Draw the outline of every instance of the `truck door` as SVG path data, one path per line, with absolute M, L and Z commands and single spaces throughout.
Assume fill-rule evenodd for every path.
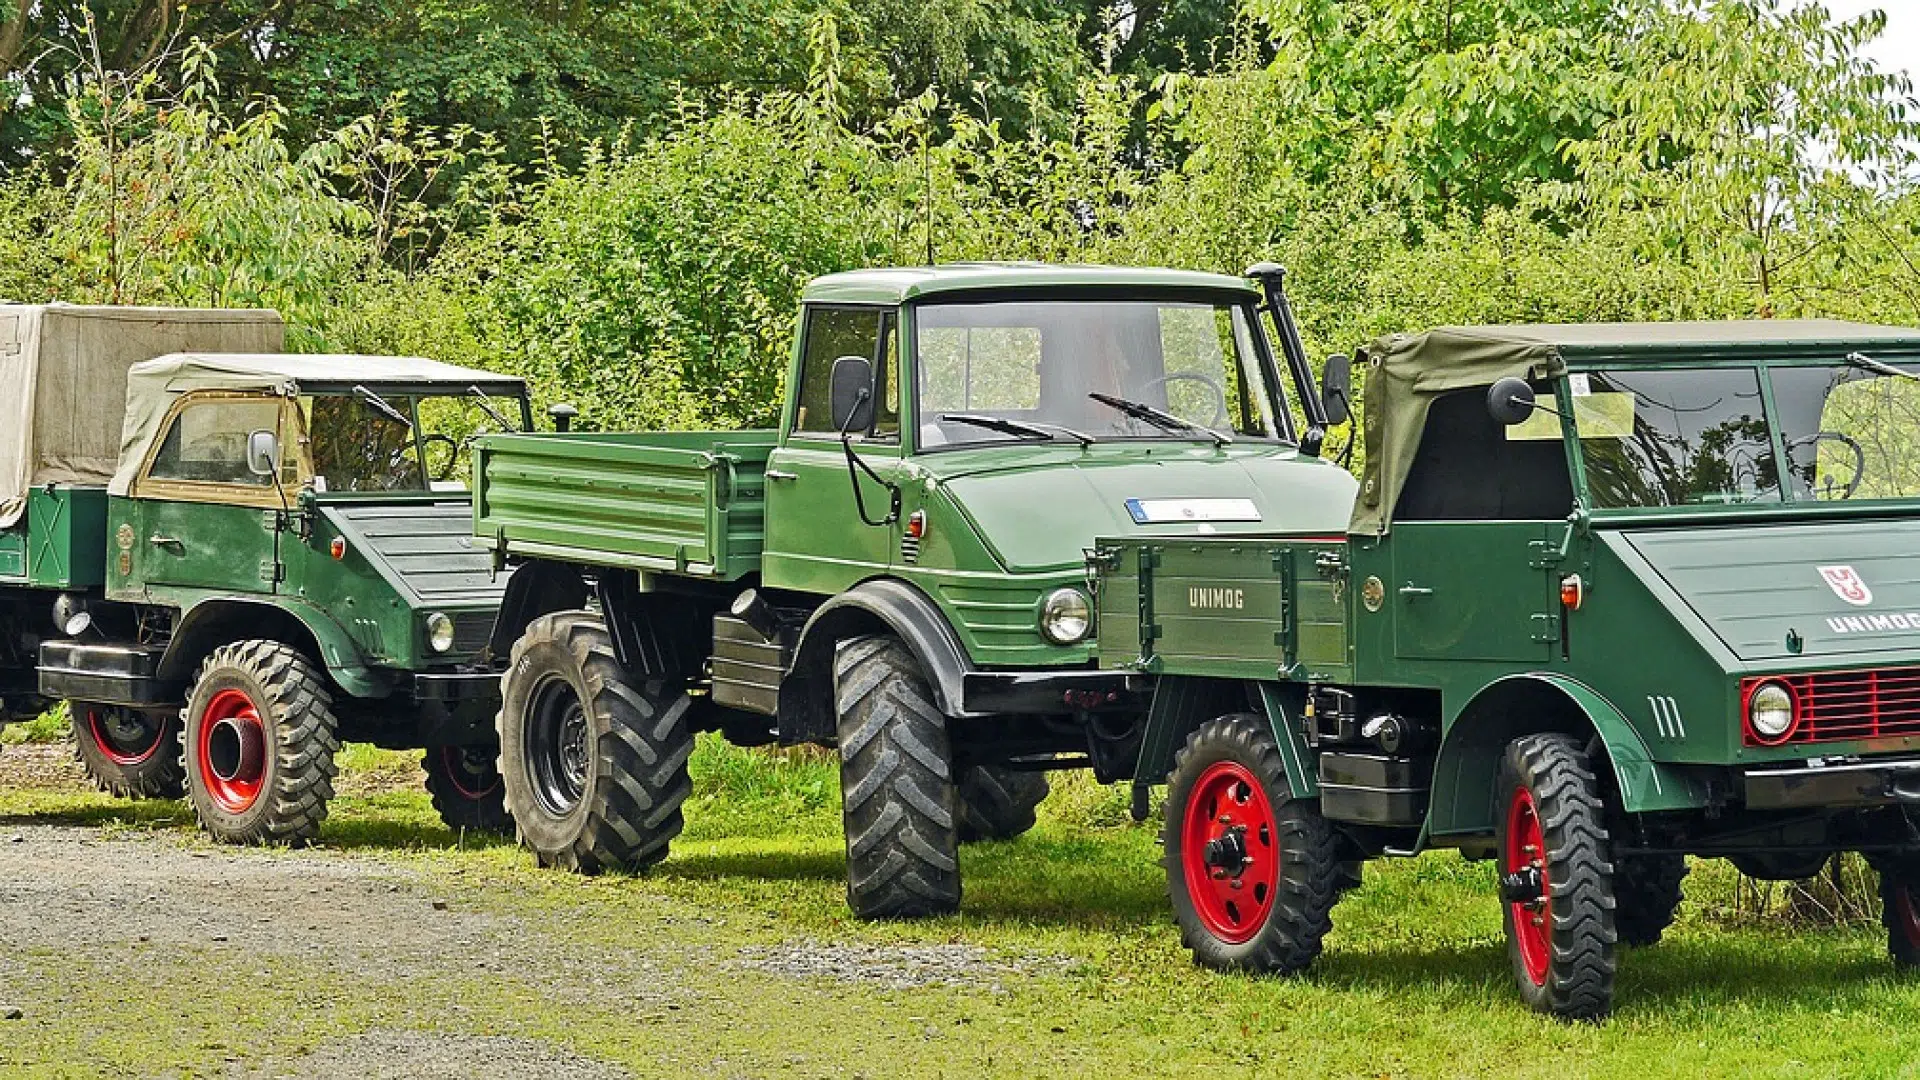
M 1391 538 L 1394 577 L 1387 588 L 1394 613 L 1394 653 L 1401 658 L 1472 661 L 1540 662 L 1548 659 L 1550 645 L 1558 640 L 1557 622 L 1553 624 L 1549 576 L 1540 559 L 1549 526 L 1539 522 L 1412 522 L 1395 524 Z
M 115 549 L 129 554 L 129 576 L 149 590 L 198 589 L 260 593 L 275 591 L 279 576 L 277 514 L 284 506 L 274 478 L 253 475 L 246 458 L 249 433 L 262 430 L 276 432 L 282 448 L 281 485 L 294 478 L 284 399 L 274 396 L 208 392 L 182 398 L 133 485 L 131 505 L 117 517 Z M 286 491 L 289 505 L 296 493 Z
M 763 582 L 769 586 L 825 593 L 837 592 L 889 566 L 896 558 L 899 523 L 886 521 L 893 499 L 887 484 L 896 483 L 902 466 L 899 426 L 899 350 L 895 310 L 887 307 L 809 305 L 804 313 L 796 387 L 782 444 L 771 454 L 766 472 L 767 496 Z M 853 452 L 872 474 L 850 463 L 832 415 L 831 378 L 836 361 L 843 357 L 860 357 L 872 362 L 875 407 L 865 428 L 851 432 Z

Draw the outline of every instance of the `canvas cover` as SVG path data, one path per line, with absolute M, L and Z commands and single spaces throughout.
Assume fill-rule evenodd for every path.
M 57 305 L 0 305 L 0 529 L 15 525 L 25 512 L 27 492 L 41 484 L 106 484 L 115 471 L 121 445 L 125 382 L 131 365 L 165 354 L 185 350 L 276 352 L 282 347 L 284 329 L 280 316 L 269 310 L 219 310 Z
M 476 386 L 491 393 L 516 396 L 524 391 L 524 382 L 515 377 L 413 357 L 307 354 L 177 353 L 133 364 L 125 377 L 124 422 L 117 441 L 118 465 L 108 489 L 114 495 L 127 495 L 148 448 L 158 437 L 170 407 L 180 395 L 199 390 L 265 391 L 293 395 L 303 392 L 301 387 L 365 385 L 369 387 L 436 386 L 457 392 Z
M 1548 328 L 1449 327 L 1416 334 L 1397 334 L 1379 339 L 1364 351 L 1364 440 L 1366 461 L 1349 529 L 1352 534 L 1379 535 L 1388 532 L 1391 516 L 1413 464 L 1433 399 L 1444 393 L 1488 385 L 1508 376 L 1536 379 L 1555 378 L 1565 369 L 1557 346 L 1550 337 L 1527 332 Z

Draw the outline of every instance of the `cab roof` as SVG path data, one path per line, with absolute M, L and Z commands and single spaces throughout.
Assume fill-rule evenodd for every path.
M 1398 334 L 1382 339 L 1369 348 L 1369 355 L 1419 354 L 1429 366 L 1447 366 L 1464 356 L 1484 356 L 1505 346 L 1516 356 L 1548 348 L 1568 359 L 1601 356 L 1624 359 L 1663 356 L 1737 355 L 1812 351 L 1867 346 L 1920 349 L 1920 330 L 1831 319 L 1806 319 L 1460 326 L 1442 327 L 1418 334 Z
M 1242 277 L 1172 269 L 1004 262 L 970 262 L 911 267 L 865 269 L 827 275 L 810 281 L 803 294 L 803 302 L 895 304 L 937 295 L 976 292 L 1004 292 L 1037 289 L 1089 290 L 1140 293 L 1230 291 L 1257 298 L 1256 289 Z

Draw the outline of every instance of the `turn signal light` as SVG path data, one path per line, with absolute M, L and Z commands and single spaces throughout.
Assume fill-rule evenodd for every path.
M 331 539 L 329 546 L 329 553 L 334 560 L 343 560 L 346 553 L 347 547 L 345 539 L 337 536 Z
M 1586 585 L 1579 574 L 1571 574 L 1562 578 L 1560 585 L 1560 598 L 1564 608 L 1570 611 L 1578 610 L 1582 606 Z
M 923 510 L 916 510 L 908 516 L 905 526 L 906 535 L 917 540 L 923 538 L 926 532 L 926 518 Z

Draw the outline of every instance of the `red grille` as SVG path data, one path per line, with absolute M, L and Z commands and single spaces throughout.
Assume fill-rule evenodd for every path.
M 1765 744 L 1745 722 L 1746 706 L 1756 688 L 1771 681 L 1787 685 L 1795 700 L 1799 721 L 1789 737 L 1774 745 L 1784 745 L 1913 736 L 1920 736 L 1920 668 L 1891 669 L 1842 671 L 1807 675 L 1748 679 L 1743 682 L 1741 694 L 1744 740 L 1750 747 Z

